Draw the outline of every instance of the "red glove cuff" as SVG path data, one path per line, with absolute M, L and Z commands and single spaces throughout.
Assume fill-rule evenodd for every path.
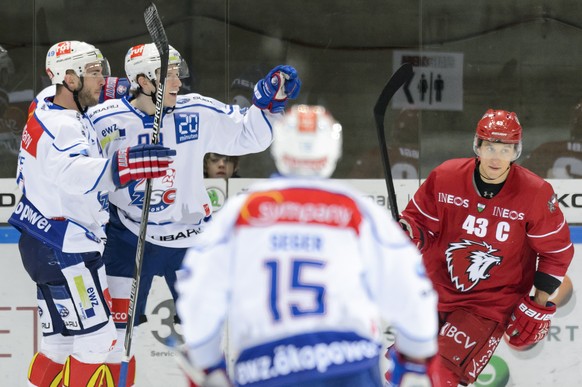
M 540 341 L 548 334 L 551 323 L 551 319 L 556 311 L 556 306 L 549 301 L 546 306 L 542 306 L 534 302 L 530 296 L 526 295 L 518 304 L 512 315 L 508 326 L 506 330 L 506 339 L 509 344 L 518 348 L 531 345 Z
M 403 229 L 408 235 L 412 241 L 416 244 L 417 248 L 422 252 L 425 244 L 425 236 L 423 230 L 419 227 L 412 221 L 406 218 L 400 218 L 399 221 Z

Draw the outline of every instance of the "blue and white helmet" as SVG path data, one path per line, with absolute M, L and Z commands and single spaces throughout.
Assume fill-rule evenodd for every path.
M 279 120 L 275 124 L 273 128 L 274 141 L 271 146 L 271 153 L 280 174 L 288 176 L 313 177 L 327 178 L 332 175 L 342 154 L 342 127 L 323 106 L 295 105 Z
M 154 43 L 144 44 L 131 47 L 128 51 L 125 57 L 125 71 L 127 76 L 131 83 L 131 89 L 134 90 L 138 89 L 139 85 L 137 81 L 139 75 L 143 74 L 152 81 L 157 80 L 156 72 L 161 66 L 160 55 Z M 179 78 L 182 79 L 188 77 L 189 73 L 187 64 L 182 58 L 179 52 L 170 45 L 169 52 L 168 70 L 177 68 L 179 73 Z

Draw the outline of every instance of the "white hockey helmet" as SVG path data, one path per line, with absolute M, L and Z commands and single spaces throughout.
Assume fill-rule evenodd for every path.
M 100 66 L 104 77 L 109 76 L 110 74 L 108 61 L 104 57 L 100 51 L 92 45 L 84 42 L 76 41 L 62 41 L 52 46 L 47 53 L 46 62 L 46 71 L 53 85 L 59 84 L 63 84 L 64 79 L 67 71 L 70 70 L 74 71 L 79 77 L 83 77 L 88 71 L 95 66 Z
M 342 153 L 342 127 L 323 106 L 295 105 L 279 120 L 275 124 L 273 128 L 274 141 L 271 146 L 271 152 L 278 170 L 281 175 L 311 177 L 321 177 L 326 178 L 331 176 Z
M 125 57 L 125 71 L 127 76 L 131 83 L 131 89 L 135 90 L 139 88 L 137 80 L 139 75 L 143 74 L 149 79 L 153 81 L 157 80 L 156 70 L 160 69 L 161 65 L 160 55 L 154 43 L 144 44 L 131 47 L 128 51 Z M 187 64 L 182 58 L 179 52 L 171 46 L 169 46 L 169 51 L 168 70 L 174 69 L 178 69 L 178 75 L 180 79 L 188 77 L 189 73 Z

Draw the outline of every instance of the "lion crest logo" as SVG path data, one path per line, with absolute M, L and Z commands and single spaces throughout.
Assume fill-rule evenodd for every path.
M 489 273 L 493 267 L 501 264 L 503 258 L 492 254 L 499 250 L 484 242 L 478 242 L 462 239 L 462 242 L 451 243 L 445 253 L 448 270 L 451 280 L 459 291 L 463 292 L 467 292 L 476 286 L 481 280 L 485 280 L 490 277 Z

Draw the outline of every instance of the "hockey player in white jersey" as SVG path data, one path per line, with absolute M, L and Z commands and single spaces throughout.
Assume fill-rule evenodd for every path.
M 134 313 L 136 326 L 145 321 L 145 305 L 154 275 L 163 276 L 175 300 L 174 284 L 187 247 L 195 245 L 201 232 L 212 217 L 212 207 L 203 181 L 203 157 L 209 152 L 231 155 L 239 155 L 263 151 L 271 144 L 273 123 L 281 116 L 288 98 L 296 98 L 301 85 L 296 70 L 290 66 L 278 66 L 269 73 L 255 94 L 254 106 L 242 110 L 237 106 L 226 105 L 214 99 L 197 94 L 178 95 L 182 78 L 187 75 L 187 67 L 178 51 L 170 47 L 168 73 L 165 84 L 164 107 L 159 142 L 178 151 L 172 167 L 166 176 L 153 183 L 152 196 L 137 305 Z M 96 129 L 99 141 L 106 155 L 110 155 L 122 147 L 150 143 L 160 65 L 160 57 L 154 44 L 143 44 L 129 48 L 125 58 L 125 69 L 132 88 L 133 99 L 110 100 L 91 109 L 88 114 Z M 109 362 L 120 363 L 122 354 L 132 279 L 135 268 L 135 255 L 145 187 L 144 181 L 129 184 L 127 188 L 109 194 L 111 218 L 106 230 L 108 239 L 104 254 L 113 305 L 113 316 L 119 331 L 118 345 L 110 356 Z M 133 356 L 128 365 L 131 370 L 136 366 Z M 128 372 L 128 380 L 132 381 L 132 374 Z
M 37 286 L 38 309 L 43 336 L 38 353 L 33 357 L 28 374 L 29 385 L 44 387 L 55 386 L 87 386 L 96 381 L 99 386 L 110 386 L 110 370 L 103 364 L 117 338 L 114 323 L 110 316 L 110 298 L 101 254 L 104 248 L 104 226 L 108 219 L 107 204 L 107 192 L 126 185 L 132 180 L 159 177 L 165 173 L 171 161 L 169 157 L 176 152 L 160 146 L 145 146 L 120 149 L 108 158 L 103 158 L 92 127 L 84 114 L 87 108 L 97 103 L 109 71 L 107 62 L 99 50 L 92 45 L 77 41 L 65 41 L 56 44 L 49 49 L 46 60 L 46 70 L 55 88 L 55 97 L 40 98 L 23 131 L 16 180 L 23 194 L 8 222 L 21 231 L 19 247 L 24 267 Z
M 224 376 L 219 365 L 224 362 L 221 346 L 224 323 L 228 323 L 229 359 L 235 358 L 233 373 L 235 386 L 330 386 L 381 386 L 383 378 L 379 369 L 380 335 L 384 328 L 381 321 L 388 321 L 397 332 L 395 344 L 389 353 L 393 363 L 387 375 L 390 385 L 405 385 L 413 379 L 421 386 L 429 385 L 426 360 L 435 354 L 437 331 L 436 295 L 425 274 L 420 255 L 386 211 L 358 193 L 340 184 L 322 179 L 331 175 L 341 154 L 342 128 L 322 106 L 297 105 L 274 127 L 274 142 L 271 147 L 277 168 L 283 176 L 254 186 L 246 193 L 229 199 L 212 225 L 208 228 L 204 245 L 190 248 L 184 261 L 185 275 L 179 279 L 177 308 L 181 318 L 188 355 L 193 366 L 212 383 Z

